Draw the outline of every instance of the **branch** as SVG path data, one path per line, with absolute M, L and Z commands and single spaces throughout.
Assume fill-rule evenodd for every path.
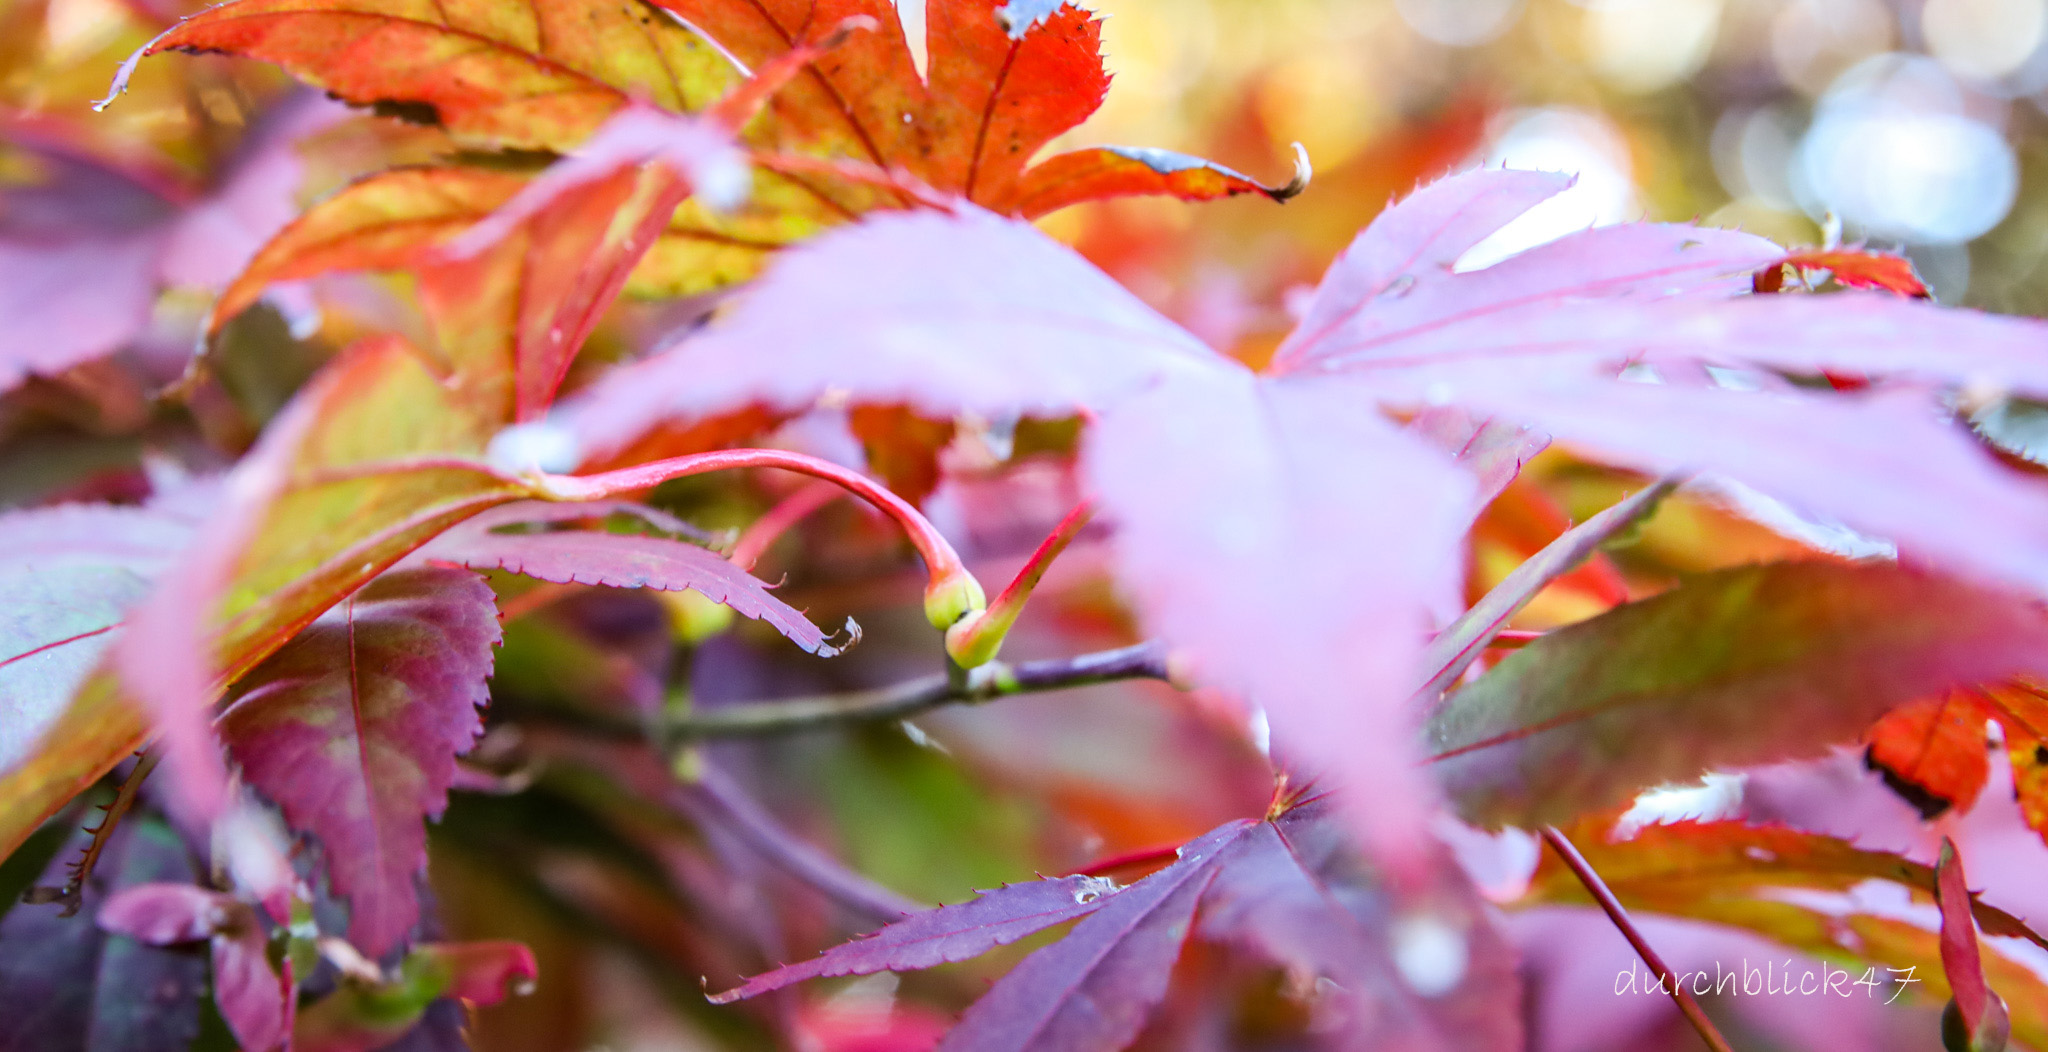
M 91 837 L 80 857 L 69 865 L 69 875 L 62 888 L 40 887 L 31 888 L 23 900 L 33 904 L 56 902 L 64 904 L 59 916 L 68 917 L 76 915 L 82 906 L 84 886 L 91 877 L 120 821 L 134 805 L 143 781 L 156 767 L 161 758 L 159 751 L 149 750 L 142 754 L 110 803 L 98 805 L 103 814 L 99 825 L 83 830 Z
M 725 775 L 708 765 L 702 766 L 695 781 L 683 785 L 676 799 L 700 821 L 713 820 L 735 835 L 762 858 L 845 909 L 879 927 L 932 908 L 899 895 L 850 870 L 830 856 L 794 835 Z
M 1546 826 L 1542 832 L 1543 839 L 1575 875 L 1635 949 L 1647 967 L 1658 976 L 1660 984 L 1668 983 L 1668 992 L 1686 1018 L 1709 1048 L 1717 1052 L 1732 1052 L 1731 1048 L 1695 1000 L 1635 926 L 1618 900 L 1593 868 L 1558 829 Z
M 575 767 L 594 774 L 611 787 L 643 800 L 661 802 L 660 813 L 677 822 L 722 830 L 765 863 L 818 892 L 850 914 L 877 928 L 930 907 L 892 892 L 844 866 L 833 857 L 790 831 L 766 808 L 712 762 L 695 756 L 688 778 L 681 778 L 642 742 L 597 741 L 583 734 L 530 733 L 525 742 L 535 758 L 546 765 Z
M 985 702 L 1002 696 L 1046 692 L 1120 680 L 1169 678 L 1163 648 L 1152 642 L 1062 659 L 1027 662 L 1012 666 L 995 661 L 972 671 L 964 683 L 956 684 L 942 673 L 892 686 L 843 694 L 729 705 L 667 721 L 666 729 L 675 743 L 705 738 L 773 735 L 798 732 L 841 723 L 898 720 L 949 704 Z

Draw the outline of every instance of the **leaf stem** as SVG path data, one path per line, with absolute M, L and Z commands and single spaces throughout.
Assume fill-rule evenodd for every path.
M 674 457 L 589 476 L 538 474 L 531 479 L 542 498 L 559 501 L 588 501 L 644 489 L 678 478 L 738 468 L 769 467 L 784 469 L 826 480 L 868 501 L 897 522 L 925 562 L 929 578 L 924 599 L 928 619 L 940 630 L 950 629 L 959 619 L 986 607 L 985 593 L 952 546 L 915 507 L 870 478 L 830 461 L 793 452 L 768 449 L 734 449 Z
M 993 660 L 1029 598 L 1053 562 L 1091 520 L 1095 509 L 1092 501 L 1084 500 L 1073 508 L 1041 543 L 1007 586 L 985 610 L 966 616 L 947 630 L 946 646 L 949 655 L 963 668 L 976 668 Z
M 1533 599 L 1548 583 L 1582 563 L 1610 541 L 1646 519 L 1676 487 L 1680 479 L 1671 476 L 1658 481 L 1562 534 L 1515 569 L 1431 642 L 1423 656 L 1423 667 L 1435 670 L 1417 693 L 1418 702 L 1426 709 L 1438 707 L 1444 694 L 1504 629 L 1510 619 Z
M 59 916 L 68 917 L 76 915 L 82 906 L 84 889 L 120 821 L 134 805 L 143 782 L 159 763 L 162 754 L 154 749 L 143 752 L 111 802 L 98 806 L 104 815 L 98 825 L 85 830 L 90 837 L 79 858 L 70 864 L 68 877 L 61 889 L 32 888 L 28 897 L 31 902 L 60 902 L 63 906 Z
M 1175 860 L 1184 843 L 1172 843 L 1129 851 L 1095 861 L 1077 872 L 1090 876 L 1103 876 L 1123 870 L 1155 866 Z
M 1668 992 L 1686 1018 L 1708 1047 L 1716 1052 L 1733 1052 L 1731 1047 L 1706 1016 L 1693 996 L 1679 984 L 1678 978 L 1655 951 L 1636 927 L 1619 901 L 1593 868 L 1563 834 L 1552 825 L 1541 830 L 1543 839 L 1574 874 L 1636 951 L 1646 966 L 1658 976 L 1660 984 L 1668 983 Z
M 801 521 L 827 504 L 842 492 L 835 484 L 817 480 L 804 486 L 775 505 L 746 528 L 737 541 L 729 557 L 733 564 L 749 571 L 778 539 Z
M 727 829 L 763 859 L 849 911 L 881 926 L 931 908 L 891 891 L 854 872 L 783 827 L 762 805 L 753 799 L 726 775 L 707 764 L 700 768 L 694 781 L 685 785 L 681 802 L 697 811 L 698 821 L 710 820 Z

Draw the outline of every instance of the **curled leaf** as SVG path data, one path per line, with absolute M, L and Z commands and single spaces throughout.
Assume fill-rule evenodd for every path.
M 995 201 L 990 204 L 1025 217 L 1037 217 L 1080 202 L 1120 196 L 1169 196 L 1190 201 L 1208 201 L 1256 192 L 1276 202 L 1288 201 L 1308 188 L 1312 172 L 1305 148 L 1296 143 L 1294 176 L 1282 185 L 1266 185 L 1235 170 L 1195 157 L 1161 149 L 1107 146 L 1056 154 L 1027 171 L 1016 189 L 1014 201 Z
M 578 505 L 516 504 L 485 513 L 445 534 L 423 549 L 418 558 L 480 569 L 500 569 L 547 581 L 669 591 L 692 590 L 747 617 L 764 621 L 808 652 L 829 658 L 859 639 L 859 628 L 848 620 L 850 640 L 841 646 L 829 642 L 825 633 L 798 611 L 774 596 L 764 583 L 731 562 L 692 543 L 655 536 L 584 530 L 549 530 L 538 532 L 500 532 L 508 527 L 608 512 L 617 505 L 601 502 L 593 509 Z

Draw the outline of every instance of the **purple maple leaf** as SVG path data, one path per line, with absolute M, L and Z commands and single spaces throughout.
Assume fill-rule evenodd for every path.
M 1248 947 L 1270 960 L 1333 980 L 1333 1004 L 1323 1010 L 1343 1021 L 1341 1046 L 1391 1050 L 1466 1050 L 1478 1052 L 1521 1047 L 1520 1018 L 1514 1002 L 1519 983 L 1512 953 L 1487 917 L 1484 903 L 1442 852 L 1434 861 L 1434 878 L 1423 894 L 1400 896 L 1381 883 L 1347 841 L 1329 806 L 1315 801 L 1250 830 L 1223 862 L 1203 905 L 1202 937 Z
M 1110 1052 L 1131 1042 L 1166 991 L 1174 964 L 1193 925 L 1196 909 L 1230 847 L 1258 826 L 1234 821 L 1184 846 L 1177 862 L 1116 894 L 1063 939 L 1037 951 L 1018 964 L 970 1007 L 939 1048 L 980 1052 L 1053 1048 L 1085 1052 Z
M 429 567 L 389 571 L 328 612 L 245 677 L 218 724 L 223 739 L 251 785 L 281 806 L 291 827 L 312 833 L 322 843 L 333 888 L 350 903 L 350 939 L 365 952 L 378 956 L 401 943 L 418 919 L 417 877 L 425 865 L 425 818 L 440 816 L 455 772 L 454 756 L 467 751 L 482 728 L 478 708 L 487 701 L 493 648 L 500 638 L 493 592 L 479 577 L 465 570 Z
M 810 960 L 752 977 L 743 985 L 710 998 L 715 1003 L 724 1004 L 770 992 L 810 978 L 874 974 L 881 971 L 913 970 L 969 959 L 1049 927 L 1092 913 L 1103 905 L 1105 897 L 1121 890 L 1112 880 L 1076 875 L 995 888 L 968 902 L 931 909 L 834 948 Z
M 611 372 L 565 409 L 566 422 L 589 453 L 615 449 L 663 418 L 711 415 L 753 403 L 786 410 L 805 410 L 840 385 L 868 403 L 910 405 L 937 419 L 961 413 L 1063 415 L 1133 394 L 1170 373 L 1209 370 L 1222 361 L 1211 349 L 1070 252 L 1024 225 L 964 205 L 959 213 L 887 213 L 790 249 L 779 257 L 770 277 L 719 326 L 636 365 Z
M 970 1007 L 940 1048 L 983 1050 L 1054 1048 L 1104 1052 L 1128 1045 L 1162 999 L 1187 936 L 1246 946 L 1270 959 L 1334 980 L 1343 1009 L 1331 1017 L 1346 1047 L 1482 1050 L 1517 1047 L 1513 958 L 1489 922 L 1478 896 L 1438 851 L 1424 893 L 1397 897 L 1363 864 L 1324 805 L 1311 803 L 1267 822 L 1231 821 L 1183 847 L 1174 863 L 1126 888 L 1079 875 L 1004 887 L 971 902 L 927 911 L 804 962 L 758 976 L 713 1001 L 723 1003 L 768 992 L 808 978 L 923 968 L 971 957 L 1057 923 L 1083 918 L 1066 937 L 1029 955 Z

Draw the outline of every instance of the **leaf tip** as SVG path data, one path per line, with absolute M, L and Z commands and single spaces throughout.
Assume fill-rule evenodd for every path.
M 1276 202 L 1283 203 L 1299 195 L 1309 187 L 1313 177 L 1313 167 L 1308 153 L 1304 144 L 1298 141 L 1292 144 L 1295 166 L 1293 175 L 1289 182 L 1279 187 L 1266 190 L 1267 195 Z

